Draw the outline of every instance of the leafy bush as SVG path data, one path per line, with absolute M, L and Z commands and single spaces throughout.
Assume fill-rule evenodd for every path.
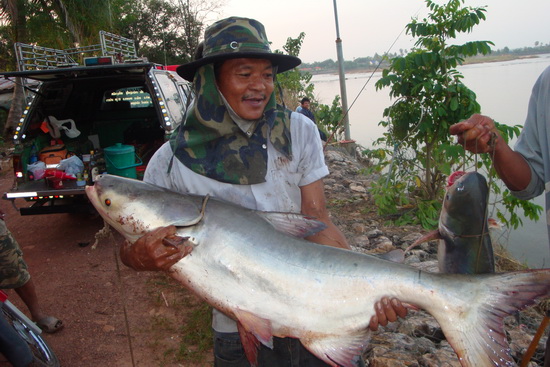
M 448 40 L 456 38 L 458 33 L 470 32 L 474 26 L 485 20 L 485 8 L 461 7 L 465 0 L 451 0 L 441 6 L 430 0 L 425 0 L 430 13 L 423 21 L 414 20 L 407 25 L 407 32 L 418 39 L 409 54 L 392 58 L 387 69 L 383 71 L 381 79 L 376 83 L 376 89 L 389 88 L 391 97 L 396 101 L 382 113 L 385 118 L 380 124 L 388 129 L 383 138 L 377 141 L 378 151 L 372 150 L 364 152 L 369 157 L 377 159 L 381 178 L 373 187 L 373 193 L 381 215 L 395 213 L 406 197 L 412 203 L 416 204 L 414 209 L 406 212 L 400 220 L 421 224 L 428 229 L 436 224 L 437 213 L 435 203 L 443 196 L 446 178 L 453 170 L 467 166 L 477 169 L 483 167 L 493 177 L 490 157 L 480 157 L 466 154 L 463 148 L 455 144 L 449 133 L 449 127 L 481 111 L 475 93 L 462 82 L 463 76 L 456 68 L 467 57 L 489 53 L 492 42 L 486 41 L 468 42 L 462 45 L 449 45 Z M 521 205 L 527 215 L 536 215 L 540 210 L 528 202 L 519 202 L 504 194 L 505 207 L 510 214 L 498 216 L 507 224 L 518 226 L 520 220 L 513 210 Z M 519 127 L 509 127 L 497 124 L 504 138 L 508 140 L 519 133 Z M 491 178 L 491 190 L 496 193 L 499 189 Z M 380 154 L 380 149 L 385 150 L 385 154 Z

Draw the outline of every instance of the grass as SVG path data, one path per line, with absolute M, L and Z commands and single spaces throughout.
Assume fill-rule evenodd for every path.
M 149 280 L 147 286 L 151 301 L 155 309 L 155 314 L 151 318 L 149 334 L 150 340 L 150 347 L 160 360 L 160 366 L 183 365 L 187 366 L 194 365 L 208 365 L 212 355 L 213 336 L 211 327 L 212 317 L 212 308 L 178 283 L 163 273 L 157 273 Z
M 211 350 L 213 342 L 213 335 L 211 327 L 212 315 L 212 308 L 203 302 L 193 309 L 187 321 L 180 328 L 180 333 L 182 337 L 177 354 L 178 361 L 200 362 L 204 361 L 204 355 Z

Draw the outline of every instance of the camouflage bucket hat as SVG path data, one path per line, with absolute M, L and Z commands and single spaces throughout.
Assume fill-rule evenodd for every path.
M 177 73 L 185 79 L 192 82 L 198 68 L 206 64 L 233 58 L 258 58 L 270 60 L 273 66 L 277 68 L 277 73 L 284 72 L 297 66 L 302 62 L 299 58 L 293 56 L 276 53 L 271 52 L 269 44 L 264 27 L 261 23 L 253 19 L 237 17 L 231 17 L 218 21 L 210 26 L 205 31 L 205 37 L 199 48 L 194 61 L 181 65 L 177 69 Z

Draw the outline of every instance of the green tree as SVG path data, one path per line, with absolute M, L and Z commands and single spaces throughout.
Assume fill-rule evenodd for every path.
M 281 96 L 278 96 L 278 102 L 283 103 L 291 109 L 294 109 L 301 98 L 306 97 L 310 98 L 313 106 L 315 103 L 315 99 L 313 94 L 314 86 L 311 82 L 312 75 L 307 72 L 301 72 L 296 68 L 277 75 L 277 82 L 284 92 L 282 96 L 283 100 L 281 100 Z M 306 34 L 302 31 L 297 38 L 288 37 L 286 42 L 283 48 L 284 52 L 279 50 L 275 50 L 276 53 L 286 53 L 286 54 L 298 57 Z
M 396 101 L 384 111 L 385 120 L 379 123 L 389 129 L 379 141 L 388 147 L 383 155 L 378 149 L 369 153 L 380 160 L 379 170 L 384 167 L 388 168 L 381 180 L 375 185 L 374 190 L 381 214 L 396 214 L 400 207 L 408 207 L 412 201 L 417 209 L 409 212 L 401 220 L 419 222 L 427 228 L 435 224 L 447 175 L 459 164 L 471 164 L 461 147 L 455 145 L 448 132 L 450 126 L 480 111 L 475 94 L 462 81 L 463 77 L 456 67 L 462 63 L 466 57 L 490 53 L 491 41 L 475 41 L 459 45 L 449 44 L 460 33 L 469 32 L 485 18 L 485 7 L 463 7 L 464 0 L 451 0 L 441 6 L 430 0 L 425 0 L 430 12 L 427 18 L 420 21 L 414 19 L 406 27 L 408 33 L 417 38 L 415 46 L 408 55 L 391 58 L 389 67 L 383 71 L 382 77 L 376 84 L 376 89 L 389 88 L 391 97 Z M 511 138 L 518 130 L 501 127 L 504 137 Z M 490 162 L 485 159 L 485 164 L 490 168 Z M 389 190 L 391 186 L 398 190 Z
M 139 0 L 135 1 L 121 0 L 112 0 L 120 2 L 119 6 L 115 9 L 116 13 L 114 27 L 118 33 L 135 41 L 139 56 L 145 56 L 151 61 L 163 64 L 181 64 L 191 60 L 204 30 L 204 21 L 205 17 L 217 11 L 220 5 L 217 1 L 200 1 L 180 0 L 176 2 L 163 0 Z
M 311 100 L 310 108 L 315 115 L 318 127 L 330 136 L 334 132 L 342 130 L 338 125 L 341 121 L 343 115 L 340 103 L 340 97 L 336 96 L 331 105 L 320 104 L 314 94 L 314 85 L 311 81 L 312 77 L 311 73 L 302 71 L 297 68 L 277 75 L 277 83 L 283 91 L 282 95 L 277 96 L 278 103 L 283 103 L 291 109 L 294 109 L 303 97 L 307 97 Z M 302 31 L 297 38 L 287 38 L 287 43 L 282 47 L 287 54 L 298 57 L 306 34 Z M 274 50 L 278 53 L 284 53 L 279 50 Z

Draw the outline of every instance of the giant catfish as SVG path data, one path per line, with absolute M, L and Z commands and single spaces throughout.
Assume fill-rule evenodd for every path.
M 439 220 L 438 229 L 429 233 L 415 241 L 406 251 L 411 249 L 421 243 L 431 240 L 440 239 L 438 247 L 438 263 L 440 272 L 451 273 L 471 274 L 490 273 L 494 272 L 494 254 L 489 230 L 490 226 L 487 216 L 487 204 L 489 192 L 487 182 L 484 176 L 476 172 L 466 172 L 458 171 L 449 176 L 448 183 L 443 201 Z
M 510 366 L 514 364 L 503 326 L 503 317 L 534 303 L 534 299 L 550 294 L 550 270 L 532 270 L 500 274 L 467 275 L 430 273 L 368 255 L 313 243 L 295 236 L 306 235 L 319 224 L 298 214 L 261 212 L 244 208 L 213 198 L 176 193 L 141 181 L 110 175 L 100 175 L 94 185 L 86 187 L 87 195 L 102 217 L 131 243 L 147 232 L 161 226 L 175 225 L 179 228 L 177 234 L 187 239 L 187 243 L 194 245 L 193 251 L 169 269 L 169 274 L 211 305 L 237 321 L 247 357 L 254 364 L 258 342 L 271 347 L 273 336 L 299 338 L 302 344 L 320 359 L 333 366 L 354 367 L 356 358 L 364 351 L 369 339 L 369 322 L 374 313 L 374 303 L 386 295 L 427 310 L 438 321 L 447 339 L 454 349 L 462 366 Z

